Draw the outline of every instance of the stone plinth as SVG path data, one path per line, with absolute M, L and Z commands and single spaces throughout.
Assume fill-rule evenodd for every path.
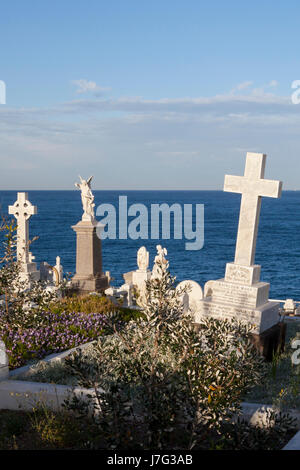
M 72 280 L 72 286 L 80 292 L 84 293 L 98 291 L 102 291 L 108 287 L 108 278 L 102 271 L 102 250 L 101 241 L 97 234 L 96 229 L 101 229 L 100 225 L 95 219 L 88 221 L 80 221 L 79 223 L 72 227 L 77 236 L 76 247 L 76 273 Z
M 146 300 L 145 296 L 146 292 L 146 282 L 151 279 L 151 275 L 152 275 L 151 271 L 147 270 L 148 269 L 142 270 L 138 269 L 132 273 L 132 283 L 137 289 L 138 293 L 137 304 L 142 308 L 145 304 L 145 300 Z
M 40 280 L 40 270 L 37 269 L 37 266 L 35 262 L 29 262 L 25 264 L 21 264 L 21 267 L 19 275 L 20 279 L 24 281 L 24 282 L 31 281 L 36 281 Z
M 151 276 L 151 271 L 147 270 L 143 271 L 139 270 L 137 270 L 132 273 L 132 283 L 138 287 L 140 289 L 145 289 L 146 283 L 146 281 L 150 280 Z
M 278 323 L 279 319 L 279 303 L 269 301 L 269 283 L 259 282 L 259 278 L 260 266 L 244 266 L 227 263 L 225 278 L 207 282 L 204 289 L 204 299 L 198 303 L 199 307 L 195 319 L 198 323 L 202 315 L 217 318 L 234 318 L 251 323 L 254 327 L 253 333 L 260 334 Z

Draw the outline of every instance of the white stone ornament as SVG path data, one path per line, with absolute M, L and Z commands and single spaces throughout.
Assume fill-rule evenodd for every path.
M 146 272 L 148 268 L 149 264 L 149 253 L 146 248 L 146 247 L 143 246 L 138 250 L 137 255 L 137 264 L 140 272 Z
M 286 314 L 294 314 L 296 309 L 296 305 L 293 299 L 286 299 L 285 303 L 284 304 L 283 309 Z
M 80 182 L 81 183 L 75 183 L 75 186 L 81 190 L 81 197 L 83 209 L 82 221 L 93 221 L 95 220 L 94 209 L 95 205 L 94 200 L 94 196 L 91 190 L 91 181 L 93 177 L 94 176 L 92 176 L 86 180 L 84 180 L 79 174 Z
M 261 206 L 261 196 L 276 198 L 281 197 L 282 185 L 281 181 L 266 180 L 264 177 L 266 158 L 266 154 L 252 153 L 247 152 L 244 176 L 239 176 L 225 175 L 224 191 L 238 193 L 242 194 L 237 238 L 234 264 L 245 266 L 252 266 L 254 262 L 259 219 Z
M 36 263 L 32 262 L 35 258 L 29 250 L 29 220 L 31 216 L 37 214 L 37 207 L 31 204 L 28 198 L 28 193 L 24 192 L 18 192 L 16 202 L 8 207 L 8 213 L 13 215 L 17 220 L 17 259 L 21 265 L 21 278 L 24 280 L 37 280 L 41 277 L 36 267 Z
M 17 192 L 17 201 L 11 206 L 9 206 L 8 210 L 9 214 L 14 215 L 17 220 L 17 258 L 19 262 L 26 263 L 31 262 L 32 257 L 31 252 L 29 256 L 29 220 L 31 216 L 37 214 L 37 207 L 32 205 L 28 200 L 28 194 L 25 192 Z
M 128 279 L 127 283 L 131 284 L 133 286 L 137 289 L 139 296 L 138 294 L 137 304 L 140 306 L 144 306 L 146 290 L 146 283 L 151 277 L 151 272 L 148 268 L 149 264 L 149 253 L 144 246 L 138 250 L 137 255 L 137 261 L 138 269 L 132 272 L 131 279 Z
M 56 263 L 54 267 L 56 270 L 58 274 L 58 282 L 61 283 L 63 279 L 63 266 L 61 264 L 61 260 L 60 256 L 57 256 L 56 259 Z
M 161 245 L 157 245 L 156 247 L 157 251 L 157 255 L 155 256 L 153 269 L 152 272 L 152 278 L 161 278 L 162 274 L 162 270 L 167 269 L 168 269 L 169 265 L 169 264 L 168 260 L 164 257 L 167 255 L 167 249 L 162 247 Z

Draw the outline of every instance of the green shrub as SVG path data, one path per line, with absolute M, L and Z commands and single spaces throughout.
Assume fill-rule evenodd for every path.
M 67 407 L 84 416 L 89 412 L 97 426 L 107 448 L 142 448 L 146 449 L 175 448 L 199 448 L 209 437 L 216 443 L 222 434 L 222 429 L 240 409 L 240 403 L 244 392 L 260 381 L 264 373 L 264 364 L 251 342 L 249 326 L 233 321 L 203 320 L 196 330 L 191 316 L 183 311 L 180 296 L 182 292 L 175 291 L 174 280 L 165 267 L 161 267 L 161 278 L 147 282 L 147 302 L 142 317 L 135 322 L 130 322 L 121 330 L 116 329 L 113 314 L 111 320 L 111 334 L 100 339 L 95 345 L 92 353 L 79 352 L 66 361 L 69 371 L 76 376 L 79 384 L 94 391 L 89 401 L 85 402 L 75 397 L 67 402 Z

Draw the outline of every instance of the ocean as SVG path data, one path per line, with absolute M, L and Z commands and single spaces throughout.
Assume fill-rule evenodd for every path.
M 204 247 L 197 251 L 189 251 L 185 249 L 186 239 L 132 240 L 107 239 L 102 241 L 103 271 L 110 271 L 114 280 L 112 284 L 119 286 L 123 283 L 122 273 L 136 269 L 136 254 L 139 247 L 145 245 L 150 253 L 150 269 L 152 269 L 157 243 L 167 248 L 171 274 L 179 281 L 188 279 L 197 281 L 202 287 L 209 280 L 219 279 L 224 276 L 226 263 L 234 260 L 235 247 L 241 195 L 216 191 L 94 191 L 94 192 L 96 207 L 103 203 L 109 203 L 118 208 L 119 195 L 128 196 L 128 206 L 135 203 L 142 203 L 149 208 L 151 204 L 172 203 L 186 204 L 204 204 Z M 270 282 L 270 298 L 279 299 L 292 298 L 300 301 L 300 191 L 284 191 L 280 199 L 262 198 L 262 204 L 257 242 L 255 263 L 261 265 L 261 281 Z M 30 218 L 30 238 L 40 237 L 30 246 L 36 262 L 46 261 L 50 264 L 55 264 L 55 258 L 59 254 L 65 272 L 75 273 L 76 243 L 75 232 L 70 228 L 81 219 L 82 213 L 80 191 L 33 191 L 28 191 L 30 202 L 38 207 L 38 214 Z M 0 191 L 0 201 L 2 214 L 7 215 L 7 207 L 15 202 L 17 191 Z

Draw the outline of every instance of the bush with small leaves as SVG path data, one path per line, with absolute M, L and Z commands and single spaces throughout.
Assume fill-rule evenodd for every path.
M 183 310 L 181 298 L 183 292 L 176 290 L 174 285 L 175 281 L 165 266 L 160 266 L 160 277 L 147 282 L 146 304 L 143 313 L 144 317 L 129 323 L 122 329 L 116 329 L 113 313 L 110 319 L 110 335 L 100 338 L 91 352 L 80 351 L 66 361 L 69 372 L 76 376 L 79 384 L 92 390 L 89 401 L 85 402 L 75 397 L 68 401 L 66 406 L 84 415 L 88 413 L 93 417 L 108 448 L 142 448 L 146 449 L 175 448 L 191 449 L 199 447 L 209 436 L 218 441 L 225 425 L 232 422 L 232 417 L 239 412 L 241 400 L 245 392 L 260 381 L 265 371 L 263 359 L 259 356 L 250 339 L 251 327 L 236 321 L 205 319 L 195 327 L 192 316 Z

